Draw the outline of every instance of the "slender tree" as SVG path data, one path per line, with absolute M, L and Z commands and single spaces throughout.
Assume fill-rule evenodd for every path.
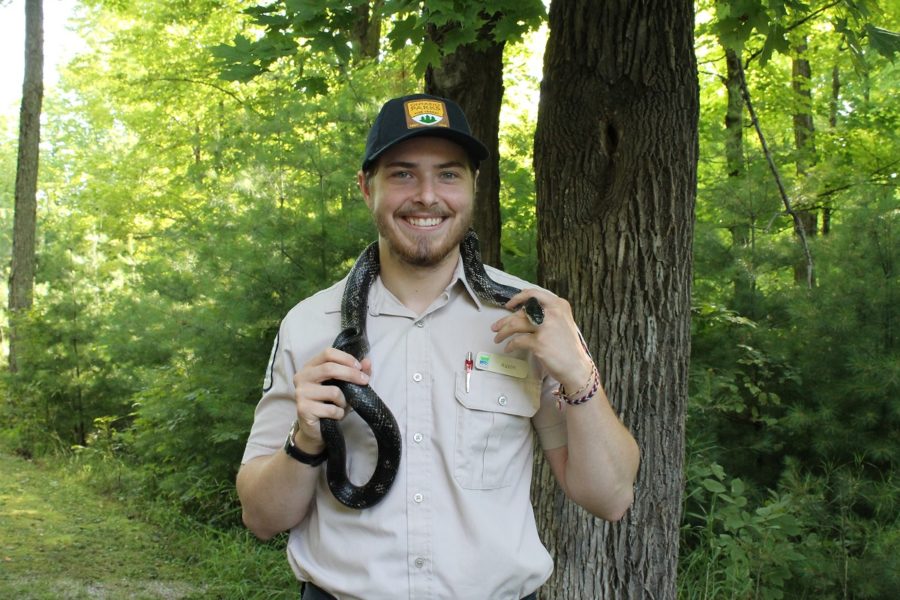
M 739 186 L 746 178 L 743 132 L 744 126 L 744 106 L 740 86 L 740 73 L 742 56 L 740 51 L 725 47 L 726 67 L 725 85 L 727 97 L 727 105 L 725 119 L 725 147 L 726 169 L 729 180 L 733 185 Z M 753 275 L 744 269 L 737 269 L 733 281 L 733 302 L 735 309 L 742 314 L 752 315 L 754 291 Z M 740 214 L 730 226 L 733 252 L 738 253 L 752 245 L 753 216 L 749 213 L 744 220 Z
M 9 368 L 13 373 L 18 370 L 18 351 L 20 339 L 20 315 L 32 307 L 35 267 L 36 198 L 39 155 L 40 121 L 43 93 L 43 21 L 42 0 L 26 0 L 25 7 L 26 16 L 25 61 L 23 89 L 20 113 L 19 134 L 15 195 L 13 247 L 9 285 L 10 351 L 9 358 Z
M 698 149 L 698 79 L 693 47 L 693 4 L 688 0 L 619 0 L 597 3 L 586 0 L 554 0 L 550 8 L 550 36 L 547 45 L 535 143 L 535 167 L 538 202 L 539 276 L 541 283 L 569 300 L 602 375 L 610 400 L 637 438 L 643 454 L 634 504 L 622 523 L 610 524 L 598 521 L 564 500 L 552 483 L 548 466 L 539 461 L 535 499 L 539 527 L 558 564 L 541 597 L 559 599 L 612 598 L 674 599 L 683 486 L 684 416 L 687 393 L 692 238 Z
M 806 178 L 809 170 L 815 163 L 815 133 L 812 109 L 811 80 L 811 66 L 807 56 L 808 44 L 805 35 L 793 46 L 792 65 L 792 88 L 794 95 L 793 130 L 797 157 L 795 162 L 797 176 L 801 179 Z M 798 214 L 807 238 L 814 237 L 818 231 L 818 210 L 812 206 L 798 206 Z M 799 284 L 807 280 L 807 262 L 800 260 L 794 267 L 795 279 Z

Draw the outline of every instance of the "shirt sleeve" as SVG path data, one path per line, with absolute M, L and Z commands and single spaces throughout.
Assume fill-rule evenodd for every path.
M 283 321 L 276 336 L 263 384 L 263 395 L 255 410 L 254 420 L 242 459 L 242 464 L 258 457 L 274 454 L 281 448 L 293 422 L 296 418 L 295 395 L 293 380 L 295 369 L 291 354 L 291 342 L 286 321 Z

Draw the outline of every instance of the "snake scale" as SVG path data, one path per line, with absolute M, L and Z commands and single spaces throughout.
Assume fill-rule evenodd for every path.
M 384 498 L 391 486 L 399 469 L 402 451 L 402 440 L 397 422 L 390 410 L 368 385 L 363 386 L 340 380 L 328 380 L 325 384 L 339 387 L 348 403 L 371 428 L 376 439 L 378 455 L 374 471 L 368 482 L 359 486 L 350 483 L 346 469 L 346 444 L 338 422 L 332 419 L 320 419 L 320 426 L 327 453 L 326 479 L 332 493 L 338 501 L 351 508 L 360 509 L 371 507 Z M 380 270 L 378 242 L 374 242 L 363 251 L 349 273 L 341 304 L 341 331 L 333 342 L 333 347 L 348 353 L 360 361 L 368 354 L 369 346 L 366 334 L 366 322 L 368 293 Z M 489 278 L 482 262 L 476 233 L 470 229 L 460 244 L 461 257 L 467 280 L 480 299 L 487 304 L 503 307 L 520 289 L 501 284 Z M 538 326 L 543 320 L 543 309 L 536 299 L 530 298 L 523 307 L 530 321 Z

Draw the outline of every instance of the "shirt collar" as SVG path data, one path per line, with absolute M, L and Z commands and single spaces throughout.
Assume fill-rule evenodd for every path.
M 373 284 L 370 290 L 368 306 L 370 315 L 378 315 L 403 316 L 413 318 L 418 316 L 402 304 L 384 285 L 380 275 Z M 456 296 L 463 292 L 467 293 L 479 310 L 484 306 L 467 279 L 461 257 L 457 261 L 456 266 L 450 281 L 444 291 L 442 300 L 439 296 L 435 301 L 435 305 L 426 312 L 428 312 L 455 299 Z
M 369 315 L 377 315 L 403 316 L 413 318 L 417 317 L 397 299 L 384 285 L 382 279 L 378 276 L 370 289 L 368 301 Z M 464 291 L 480 311 L 483 307 L 483 303 L 466 277 L 465 270 L 460 256 L 457 262 L 454 272 L 448 285 L 444 290 L 451 300 Z M 341 312 L 342 293 L 335 296 L 335 304 L 326 312 Z

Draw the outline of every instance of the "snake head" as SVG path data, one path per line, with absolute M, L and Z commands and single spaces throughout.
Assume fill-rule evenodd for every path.
M 524 311 L 527 317 L 532 324 L 536 326 L 542 324 L 544 317 L 544 312 L 543 308 L 537 299 L 531 296 L 523 305 Z
M 332 346 L 337 349 L 348 353 L 352 355 L 358 360 L 362 360 L 367 355 L 369 350 L 367 341 L 365 337 L 359 329 L 351 326 L 342 330 L 335 339 Z

